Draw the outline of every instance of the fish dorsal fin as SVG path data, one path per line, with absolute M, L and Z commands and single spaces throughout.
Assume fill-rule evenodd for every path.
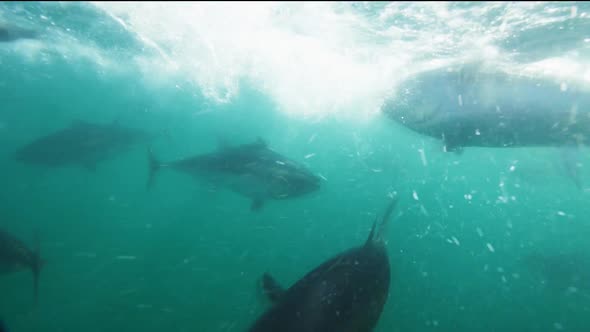
M 267 147 L 267 143 L 263 138 L 259 137 L 257 137 L 255 144 L 257 146 L 262 147 L 260 148 L 265 148 Z
M 285 292 L 285 289 L 268 273 L 264 273 L 261 279 L 261 283 L 262 287 L 264 293 L 273 304 L 279 301 Z
M 476 83 L 480 74 L 485 68 L 485 62 L 482 60 L 475 60 L 460 65 L 457 69 L 458 78 L 458 82 L 461 89 L 466 89 Z
M 85 127 L 90 125 L 90 123 L 86 121 L 78 119 L 76 119 L 72 121 L 70 126 L 75 128 L 76 127 Z
M 372 242 L 374 235 L 374 234 L 378 219 L 376 217 L 375 220 L 372 226 L 371 230 L 367 239 L 365 243 L 365 245 L 367 245 Z
M 228 139 L 224 137 L 218 137 L 217 142 L 217 148 L 219 151 L 223 151 L 228 149 L 232 146 L 231 145 Z
M 366 242 L 365 241 L 365 246 L 369 245 L 375 241 L 379 241 L 383 231 L 393 211 L 397 204 L 398 200 L 397 196 L 393 196 L 384 213 L 378 226 L 378 219 L 375 219 L 374 223 L 368 238 Z M 377 226 L 379 227 L 377 230 Z

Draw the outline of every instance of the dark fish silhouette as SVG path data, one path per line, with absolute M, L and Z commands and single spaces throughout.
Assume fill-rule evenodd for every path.
M 557 81 L 512 75 L 497 69 L 489 69 L 477 63 L 454 68 L 430 70 L 419 74 L 401 85 L 401 91 L 407 91 L 396 98 L 387 101 L 383 107 L 383 112 L 393 120 L 421 134 L 442 139 L 448 151 L 469 147 L 503 147 L 550 146 L 554 147 L 588 145 L 590 140 L 590 91 L 573 85 L 565 87 Z
M 29 249 L 24 243 L 7 232 L 3 230 L 0 230 L 0 274 L 5 274 L 19 271 L 23 269 L 30 269 L 33 275 L 35 300 L 37 299 L 38 291 L 38 283 L 40 271 L 43 265 L 43 261 L 40 256 L 38 247 L 34 250 Z
M 157 160 L 150 150 L 149 157 L 149 172 L 148 189 L 151 185 L 156 172 L 161 168 L 169 167 L 226 188 L 252 199 L 251 210 L 259 210 L 267 199 L 285 199 L 304 195 L 320 189 L 320 178 L 312 173 L 303 166 L 273 151 L 267 147 L 266 143 L 260 139 L 253 143 L 232 147 L 228 146 L 222 147 L 216 152 L 200 155 L 168 163 L 162 163 Z
M 153 136 L 143 131 L 124 127 L 116 123 L 108 124 L 98 124 L 81 121 L 76 121 L 68 127 L 38 139 L 16 151 L 15 158 L 24 163 L 41 165 L 47 167 L 58 167 L 70 165 L 78 165 L 90 170 L 95 170 L 98 163 L 108 159 L 139 142 L 147 141 Z
M 590 90 L 575 85 L 565 86 L 558 81 L 514 75 L 495 68 L 488 68 L 479 63 L 470 63 L 462 66 L 438 69 L 423 72 L 408 80 L 399 87 L 399 91 L 404 91 L 397 97 L 386 101 L 382 108 L 383 112 L 390 118 L 415 132 L 442 140 L 445 150 L 461 153 L 465 147 L 508 148 L 513 147 L 557 147 L 569 152 L 562 153 L 561 157 L 568 175 L 580 189 L 582 184 L 578 167 L 579 159 L 570 151 L 577 147 L 590 145 Z
M 368 332 L 373 330 L 377 324 L 388 296 L 390 281 L 390 265 L 385 245 L 381 236 L 385 225 L 398 201 L 394 198 L 387 208 L 379 224 L 375 221 L 368 238 L 364 245 L 343 252 L 318 266 L 285 291 L 268 273 L 263 276 L 262 285 L 273 306 L 267 311 L 249 328 L 248 332 Z
M 0 318 L 0 332 L 7 332 L 7 330 L 4 324 L 3 323 L 3 322 Z
M 532 252 L 522 257 L 520 261 L 525 267 L 538 277 L 549 287 L 556 290 L 563 291 L 574 289 L 585 292 L 590 292 L 590 255 L 580 252 L 551 253 L 539 252 Z
M 33 30 L 22 28 L 14 26 L 0 25 L 0 42 L 10 42 L 15 41 L 21 39 L 38 39 L 38 33 Z

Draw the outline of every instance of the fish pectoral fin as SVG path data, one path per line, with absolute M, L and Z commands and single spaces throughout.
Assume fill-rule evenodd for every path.
M 446 152 L 451 152 L 456 154 L 457 155 L 462 155 L 464 151 L 464 148 L 460 146 L 451 144 L 447 143 L 449 142 L 444 142 L 443 150 Z
M 268 146 L 267 142 L 263 138 L 259 136 L 260 137 L 257 137 L 255 144 L 258 146 L 265 148 Z
M 457 139 L 455 139 L 450 135 L 443 134 L 441 138 L 443 143 L 443 150 L 446 152 L 453 152 L 459 155 L 461 155 L 462 154 L 464 149 L 463 148 L 460 144 L 457 144 Z
M 264 273 L 261 279 L 262 290 L 269 300 L 273 303 L 277 303 L 285 292 L 285 289 L 268 273 Z
M 264 204 L 264 200 L 261 198 L 255 198 L 252 200 L 251 207 L 251 211 L 258 211 L 262 208 Z

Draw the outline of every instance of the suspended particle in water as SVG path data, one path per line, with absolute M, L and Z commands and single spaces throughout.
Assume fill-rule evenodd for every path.
M 460 93 L 458 96 L 458 103 L 461 108 L 463 105 L 462 95 Z
M 424 149 L 420 148 L 422 149 L 418 149 L 418 151 L 420 155 L 423 166 L 427 166 L 428 163 L 427 162 L 425 155 Z
M 312 154 L 307 154 L 304 158 L 304 159 L 308 159 L 315 156 L 315 153 L 310 153 Z
M 413 191 L 413 198 L 417 201 L 419 200 L 417 192 L 414 190 Z
M 428 212 L 423 205 L 420 205 L 420 209 L 421 211 L 425 216 L 429 216 L 429 213 Z
M 76 257 L 81 257 L 92 258 L 96 257 L 96 253 L 88 252 L 80 252 L 75 254 Z
M 486 245 L 490 252 L 494 253 L 495 251 L 495 250 L 491 243 L 487 243 Z
M 135 260 L 136 258 L 136 256 L 124 255 L 120 255 L 122 256 L 117 256 L 116 259 L 119 260 Z
M 567 290 L 568 293 L 570 294 L 577 293 L 578 289 L 576 287 L 570 286 L 569 286 Z
M 478 227 L 477 226 L 476 230 L 479 236 L 482 237 L 483 237 L 483 231 Z
M 568 88 L 567 83 L 563 82 L 560 85 L 560 90 L 563 92 L 567 91 Z
M 308 143 L 312 143 L 315 139 L 317 137 L 317 133 L 315 133 L 308 139 Z

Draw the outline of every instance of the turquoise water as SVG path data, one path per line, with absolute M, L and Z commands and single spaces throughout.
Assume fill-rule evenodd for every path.
M 414 132 L 384 117 L 378 109 L 404 79 L 430 67 L 475 57 L 512 70 L 536 70 L 555 79 L 589 84 L 590 7 L 584 3 L 334 3 L 216 4 L 0 3 L 0 23 L 40 31 L 39 38 L 0 42 L 0 169 L 3 180 L 0 195 L 0 226 L 32 246 L 37 233 L 45 265 L 41 273 L 39 302 L 34 305 L 30 270 L 0 276 L 0 314 L 10 331 L 163 331 L 244 331 L 267 306 L 256 284 L 266 270 L 287 286 L 332 255 L 365 241 L 375 216 L 381 213 L 390 192 L 401 196 L 396 216 L 386 232 L 392 275 L 390 295 L 375 331 L 587 331 L 590 324 L 590 262 L 588 258 L 590 177 L 587 148 L 579 149 L 583 189 L 575 188 L 559 160 L 559 149 L 540 147 L 508 148 L 467 148 L 460 154 L 443 152 L 440 141 Z M 162 170 L 150 191 L 145 189 L 148 177 L 147 144 L 138 144 L 89 170 L 82 167 L 45 168 L 20 163 L 12 158 L 15 149 L 79 120 L 101 123 L 117 122 L 157 134 L 151 146 L 160 159 L 167 161 L 216 150 L 221 139 L 240 145 L 262 136 L 271 148 L 299 162 L 323 178 L 320 191 L 290 200 L 268 201 L 260 212 L 250 211 L 250 200 L 225 189 L 204 185 L 181 173 Z M 532 252 L 561 255 L 559 260 L 576 264 L 574 270 L 555 267 L 546 272 L 522 263 L 521 259 Z M 577 285 L 569 284 L 573 273 L 583 279 Z

